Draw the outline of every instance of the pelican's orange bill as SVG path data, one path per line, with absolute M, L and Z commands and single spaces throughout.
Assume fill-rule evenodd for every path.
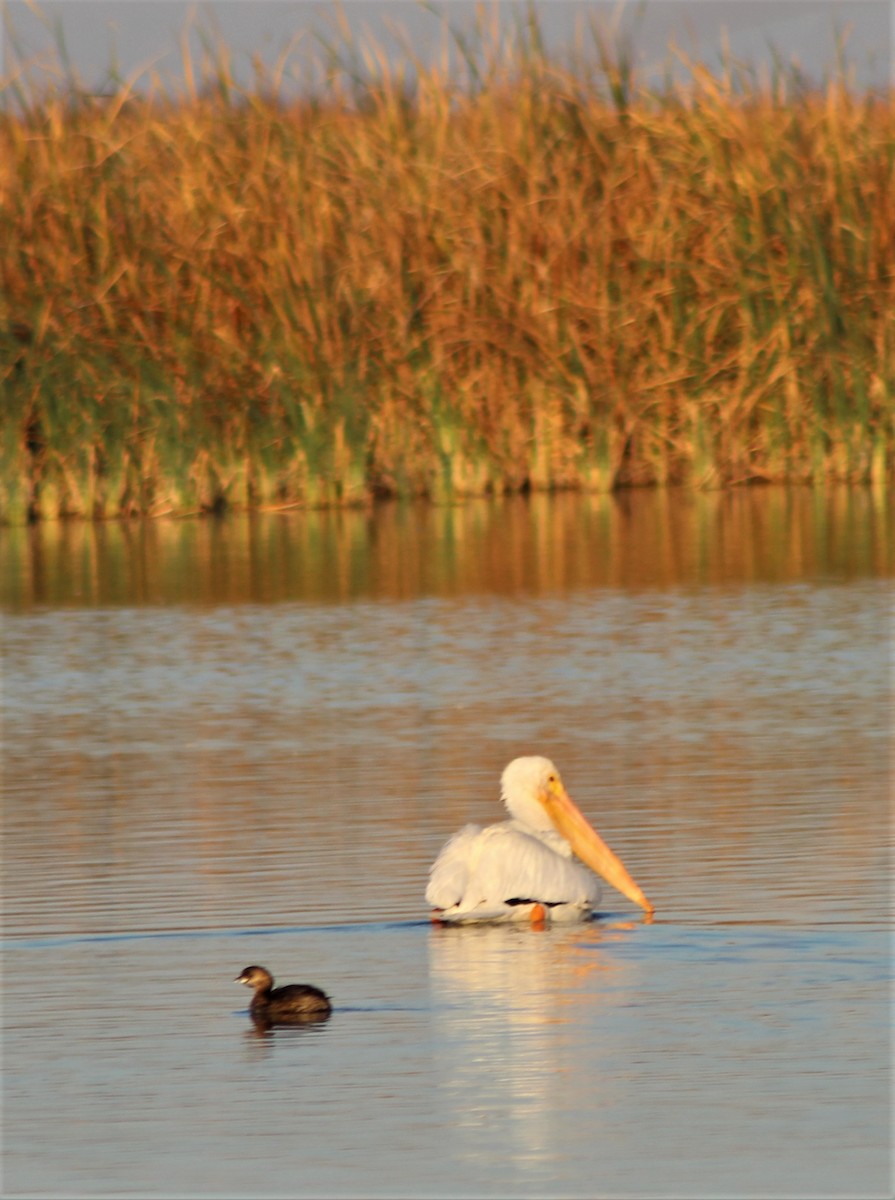
M 575 855 L 608 883 L 632 901 L 642 907 L 650 917 L 655 909 L 629 873 L 621 860 L 602 839 L 572 800 L 558 780 L 547 788 L 541 799 L 556 828 L 569 842 Z

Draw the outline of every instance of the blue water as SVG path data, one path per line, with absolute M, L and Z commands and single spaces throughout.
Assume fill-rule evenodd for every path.
M 23 602 L 23 547 L 0 549 L 14 596 L 3 614 L 4 718 L 4 1196 L 883 1196 L 892 1193 L 891 1018 L 891 596 L 886 555 L 771 571 L 775 546 L 749 542 L 750 570 L 727 563 L 720 582 L 695 554 L 673 580 L 658 549 L 652 586 L 640 554 L 635 579 L 600 577 L 566 507 L 532 512 L 532 537 L 563 515 L 568 569 L 513 575 L 535 553 L 518 530 L 463 587 L 364 585 L 360 594 L 326 595 L 318 576 L 268 601 L 270 563 L 244 595 L 221 580 L 217 603 L 203 558 L 171 577 L 163 553 L 108 563 L 93 546 L 92 568 L 157 582 L 99 604 L 66 549 L 71 590 L 55 558 L 54 595 Z M 597 921 L 578 927 L 446 929 L 430 925 L 422 898 L 427 868 L 444 839 L 464 822 L 499 820 L 498 775 L 510 756 L 535 750 L 552 755 L 572 794 L 657 906 L 651 925 L 609 890 Z M 336 1005 L 326 1025 L 257 1036 L 236 974 L 256 961 L 285 981 L 323 985 Z M 279 528 L 282 576 L 304 543 L 301 521 Z M 836 524 L 822 526 L 823 544 L 844 545 Z M 443 541 L 419 579 L 436 578 Z M 473 569 L 455 547 L 456 578 Z M 213 534 L 239 560 L 224 525 Z M 393 542 L 408 553 L 413 525 Z

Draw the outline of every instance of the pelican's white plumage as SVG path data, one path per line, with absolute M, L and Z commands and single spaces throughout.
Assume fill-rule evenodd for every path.
M 602 892 L 595 871 L 651 914 L 654 909 L 621 863 L 572 802 L 553 763 L 539 755 L 514 759 L 503 772 L 500 789 L 511 819 L 485 828 L 469 824 L 448 840 L 431 868 L 426 897 L 440 921 L 514 921 L 534 919 L 573 920 L 589 917 Z

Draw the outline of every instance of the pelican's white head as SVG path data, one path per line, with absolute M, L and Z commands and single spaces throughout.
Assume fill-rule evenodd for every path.
M 502 798 L 507 809 L 514 819 L 536 831 L 557 831 L 565 838 L 578 858 L 613 886 L 651 915 L 654 909 L 619 858 L 600 837 L 569 796 L 554 765 L 549 759 L 539 756 L 527 756 L 515 759 L 505 768 L 501 781 Z
M 501 796 L 508 811 L 514 819 L 537 831 L 555 831 L 555 826 L 544 805 L 543 798 L 551 784 L 562 786 L 559 773 L 551 761 L 543 756 L 527 756 L 514 759 L 505 769 L 501 778 Z

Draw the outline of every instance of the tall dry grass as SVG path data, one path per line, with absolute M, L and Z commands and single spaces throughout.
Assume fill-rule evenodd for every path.
M 228 507 L 353 504 L 384 494 L 454 498 L 491 491 L 684 483 L 706 488 L 761 480 L 885 482 L 892 476 L 895 379 L 895 107 L 892 95 L 855 94 L 836 80 L 812 92 L 781 78 L 762 88 L 694 66 L 692 83 L 655 94 L 638 88 L 619 59 L 561 68 L 538 51 L 535 37 L 508 57 L 495 50 L 475 80 L 426 69 L 410 89 L 382 63 L 377 82 L 330 85 L 312 99 L 278 102 L 275 78 L 241 91 L 221 51 L 201 81 L 179 97 L 119 93 L 99 104 L 62 90 L 22 91 L 0 114 L 0 517 L 182 513 Z

